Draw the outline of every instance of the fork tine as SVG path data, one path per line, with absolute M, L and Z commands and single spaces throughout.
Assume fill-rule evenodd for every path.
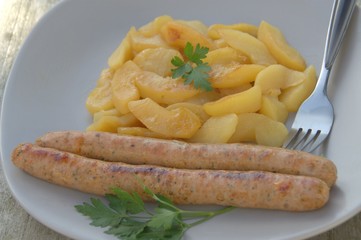
M 310 134 L 310 130 L 304 132 L 302 128 L 299 128 L 296 132 L 293 137 L 287 145 L 286 147 L 290 149 L 300 149 L 299 145 L 300 146 L 303 146 L 304 144 L 307 140 Z
M 315 131 L 312 131 L 311 129 L 307 130 L 310 131 L 309 138 L 308 136 L 308 141 L 305 142 L 302 148 L 299 149 L 303 151 L 308 147 L 311 147 L 313 144 L 317 139 L 320 134 L 320 131 L 319 130 Z
M 286 140 L 285 144 L 282 146 L 285 148 L 292 148 L 292 147 L 295 143 L 296 139 L 297 141 L 298 136 L 302 130 L 303 129 L 294 130 L 296 129 L 291 129 L 288 136 L 288 140 Z
M 299 150 L 308 152 L 312 152 L 317 149 L 322 142 L 327 138 L 327 134 L 322 134 L 320 130 L 314 131 L 311 130 L 313 129 L 307 129 L 309 130 L 305 131 L 301 128 L 297 130 L 294 130 L 296 129 L 291 130 L 289 140 L 284 146 L 286 148 L 294 150 Z
M 302 149 L 303 151 L 312 152 L 316 150 L 327 137 L 329 135 L 321 132 L 322 131 L 317 131 L 315 134 L 315 135 L 310 143 Z

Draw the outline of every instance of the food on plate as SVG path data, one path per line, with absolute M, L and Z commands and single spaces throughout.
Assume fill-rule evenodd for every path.
M 233 113 L 238 114 L 242 113 L 257 112 L 261 108 L 262 96 L 261 88 L 257 86 L 250 87 L 251 88 L 241 92 L 223 97 L 216 101 L 208 102 L 203 105 L 205 112 L 211 116 L 219 116 Z
M 234 133 L 238 122 L 238 118 L 236 114 L 233 113 L 225 115 L 219 116 L 214 116 L 207 119 L 201 127 L 187 142 L 191 142 L 198 143 L 196 142 L 211 143 L 227 143 Z
M 259 26 L 257 34 L 259 40 L 260 40 L 266 45 L 268 49 L 276 60 L 279 63 L 291 69 L 300 71 L 304 71 L 306 67 L 306 63 L 300 53 L 294 48 L 287 43 L 287 41 L 282 33 L 279 29 L 264 21 L 262 21 Z
M 301 104 L 303 103 L 302 99 L 306 99 L 309 95 L 310 92 L 313 91 L 314 87 L 316 86 L 317 80 L 315 72 L 316 72 L 315 69 L 312 65 L 311 67 L 307 68 L 304 72 L 306 76 L 305 81 L 299 85 L 291 87 L 286 89 L 280 94 L 279 99 L 286 107 L 289 112 L 296 112 Z
M 162 239 L 171 237 L 175 240 L 182 238 L 186 231 L 219 215 L 233 210 L 235 208 L 229 206 L 214 210 L 183 210 L 177 206 L 169 199 L 153 192 L 148 187 L 143 186 L 144 192 L 148 194 L 157 204 L 151 210 L 148 205 L 147 208 L 139 195 L 135 192 L 127 192 L 119 188 L 112 188 L 112 194 L 108 194 L 104 197 L 108 202 L 108 206 L 100 199 L 93 198 L 88 202 L 83 202 L 83 204 L 74 206 L 77 211 L 91 219 L 91 225 L 108 229 L 104 232 L 110 234 L 123 240 L 142 239 Z M 108 221 L 110 213 L 112 221 Z M 114 208 L 118 209 L 115 212 Z
M 111 193 L 111 187 L 117 187 L 129 192 L 137 192 L 144 200 L 150 200 L 149 195 L 145 193 L 139 182 L 140 181 L 155 193 L 163 195 L 170 199 L 177 204 L 214 204 L 228 206 L 285 210 L 290 211 L 308 211 L 320 208 L 329 200 L 329 188 L 325 182 L 317 178 L 311 177 L 289 175 L 258 171 L 195 170 L 168 168 L 149 165 L 130 165 L 119 162 L 109 162 L 88 158 L 78 155 L 49 148 L 45 148 L 30 144 L 21 144 L 13 152 L 12 159 L 15 165 L 32 175 L 52 183 L 90 193 L 101 195 Z
M 145 99 L 129 102 L 128 106 L 131 112 L 137 118 L 149 129 L 157 133 L 159 133 L 168 137 L 179 138 L 189 138 L 195 134 L 201 125 L 201 121 L 197 115 L 187 108 L 181 107 L 174 109 L 170 110 L 163 107 L 149 98 L 145 98 Z
M 141 225 L 136 233 L 148 234 L 155 228 L 158 234 L 181 237 L 186 229 L 236 207 L 270 209 L 292 211 L 309 211 L 321 208 L 328 202 L 330 189 L 336 183 L 337 171 L 332 161 L 309 153 L 281 148 L 288 134 L 285 124 L 290 112 L 295 112 L 314 89 L 316 82 L 316 72 L 313 66 L 307 66 L 301 54 L 288 43 L 279 29 L 263 20 L 259 26 L 243 23 L 227 25 L 215 24 L 209 27 L 199 21 L 176 20 L 169 16 L 161 16 L 139 28 L 131 27 L 128 33 L 108 59 L 108 65 L 101 73 L 94 89 L 90 92 L 85 106 L 94 119 L 85 132 L 73 131 L 50 132 L 38 138 L 35 143 L 22 143 L 12 151 L 12 160 L 15 165 L 29 174 L 45 181 L 92 194 L 103 195 L 111 202 L 110 207 L 124 218 L 127 213 L 138 214 L 145 210 L 143 201 L 155 200 L 159 205 L 148 221 L 127 223 L 126 228 L 131 230 L 118 229 L 119 234 L 135 233 L 133 227 Z M 172 203 L 179 204 L 214 204 L 228 207 L 210 213 L 185 211 L 187 216 L 204 218 L 189 224 L 181 223 L 183 212 Z M 91 198 L 92 204 L 77 205 L 76 209 L 84 215 L 91 217 L 95 226 L 108 227 L 103 223 L 99 223 L 102 214 L 108 211 L 102 201 Z M 114 234 L 113 224 L 107 233 Z M 101 207 L 101 211 L 94 213 L 94 209 Z M 125 209 L 132 204 L 132 210 Z M 167 222 L 170 215 L 173 220 Z
M 238 115 L 238 123 L 234 132 L 228 142 L 232 143 L 247 142 L 256 142 L 261 145 L 270 146 L 277 146 L 282 144 L 284 138 L 288 136 L 288 131 L 284 124 L 280 123 L 282 122 L 275 121 L 264 115 L 257 113 L 244 113 Z M 247 125 L 247 128 L 243 127 Z
M 264 44 L 264 43 L 255 37 L 247 33 L 238 30 L 228 29 L 219 29 L 218 31 L 224 41 L 229 45 L 235 49 L 240 51 L 250 58 L 252 63 L 259 64 L 267 66 L 269 65 L 276 64 L 277 62 Z
M 36 144 L 43 147 L 52 148 L 81 155 L 86 157 L 110 161 L 118 161 L 133 164 L 141 164 L 154 165 L 184 169 L 205 169 L 238 170 L 244 171 L 250 170 L 276 172 L 297 175 L 312 176 L 321 179 L 331 186 L 335 183 L 337 174 L 335 165 L 329 160 L 323 157 L 304 152 L 285 149 L 247 144 L 205 144 L 187 143 L 183 141 L 166 140 L 131 136 L 125 136 L 109 133 L 95 132 L 61 131 L 59 132 L 50 132 L 38 138 Z
M 238 141 L 278 147 L 282 146 L 288 134 L 285 124 L 290 112 L 295 112 L 314 89 L 316 81 L 316 72 L 313 66 L 308 66 L 299 52 L 289 44 L 280 29 L 264 21 L 257 25 L 247 23 L 225 24 L 215 24 L 208 26 L 197 20 L 179 20 L 163 15 L 138 28 L 132 26 L 119 45 L 108 59 L 108 67 L 104 69 L 99 78 L 97 86 L 90 93 L 86 102 L 87 109 L 93 116 L 94 121 L 86 130 L 91 131 L 117 132 L 121 134 L 130 134 L 161 137 L 193 142 L 209 142 L 228 143 Z M 133 114 L 143 125 L 136 124 L 135 121 L 128 124 L 120 124 L 118 118 L 130 112 L 129 106 L 135 102 L 147 104 L 152 100 L 164 114 L 159 114 L 155 111 L 153 115 L 163 125 L 179 122 L 177 111 L 184 112 L 188 110 L 196 114 L 200 119 L 200 125 L 193 123 L 194 129 L 183 134 L 171 134 L 165 130 L 167 126 L 161 128 L 145 122 L 143 114 Z M 209 123 L 216 119 L 226 119 L 230 116 L 251 113 L 260 114 L 272 121 L 278 122 L 267 126 L 277 126 L 275 130 L 268 128 L 255 127 L 251 121 L 243 121 L 242 125 L 231 120 L 230 126 L 219 125 L 220 137 L 216 138 Z M 239 138 L 239 130 L 242 126 L 244 133 L 249 129 L 258 129 L 258 138 L 253 132 L 249 138 Z M 117 117 L 94 117 L 112 109 L 118 110 Z M 148 128 L 147 131 L 132 129 L 139 128 Z M 270 130 L 273 137 L 267 137 Z M 171 125 L 167 129 L 174 129 Z M 238 126 L 236 131 L 233 125 Z M 257 119 L 257 123 L 263 123 Z M 123 128 L 118 132 L 117 128 Z

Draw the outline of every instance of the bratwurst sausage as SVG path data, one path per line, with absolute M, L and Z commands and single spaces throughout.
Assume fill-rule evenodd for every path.
M 36 144 L 40 146 L 53 148 L 77 154 L 91 158 L 113 161 L 119 161 L 131 164 L 146 164 L 186 169 L 209 169 L 232 170 L 247 171 L 251 170 L 258 171 L 266 171 L 296 175 L 311 176 L 316 177 L 326 182 L 330 187 L 336 182 L 336 168 L 333 162 L 323 157 L 314 155 L 304 152 L 286 149 L 247 144 L 206 144 L 188 143 L 180 141 L 149 138 L 119 135 L 111 133 L 99 132 L 90 132 L 64 131 L 62 132 L 50 132 L 37 139 Z
M 140 182 L 150 188 L 153 192 L 164 195 L 177 204 L 216 204 L 220 205 L 253 208 L 275 209 L 293 211 L 307 211 L 321 208 L 329 199 L 329 188 L 325 182 L 317 178 L 311 177 L 289 175 L 258 171 L 249 171 L 199 170 L 176 169 L 146 165 L 130 165 L 119 162 L 109 162 L 88 158 L 78 155 L 49 148 L 45 148 L 30 144 L 22 144 L 14 149 L 12 156 L 13 163 L 17 166 L 35 177 L 57 184 L 85 192 L 101 195 L 111 192 L 110 187 L 118 187 L 130 192 L 136 191 L 145 200 L 150 200 L 144 192 Z

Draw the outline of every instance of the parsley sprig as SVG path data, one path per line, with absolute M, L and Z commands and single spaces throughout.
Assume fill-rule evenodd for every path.
M 91 203 L 85 202 L 81 205 L 75 205 L 77 211 L 91 219 L 91 225 L 108 229 L 104 233 L 116 236 L 120 239 L 129 240 L 141 239 L 145 240 L 152 239 L 161 239 L 174 240 L 181 239 L 184 234 L 187 230 L 216 216 L 234 209 L 234 207 L 227 207 L 214 211 L 191 211 L 183 210 L 174 205 L 169 199 L 161 195 L 153 193 L 149 188 L 143 186 L 144 191 L 153 199 L 156 201 L 157 205 L 153 211 L 148 211 L 140 196 L 136 193 L 129 193 L 117 188 L 112 189 L 114 194 L 107 194 L 105 197 L 108 202 L 108 207 L 100 199 L 90 198 Z
M 209 76 L 208 72 L 212 69 L 207 63 L 202 61 L 206 56 L 209 50 L 209 49 L 205 47 L 201 47 L 198 43 L 195 48 L 195 49 L 189 41 L 184 48 L 184 55 L 188 58 L 188 62 L 184 62 L 180 57 L 176 56 L 170 61 L 176 68 L 171 70 L 172 72 L 172 78 L 177 78 L 181 77 L 185 80 L 184 83 L 186 84 L 190 84 L 193 82 L 195 88 L 197 89 L 202 88 L 207 91 L 212 91 L 213 89 L 209 81 L 208 82 Z

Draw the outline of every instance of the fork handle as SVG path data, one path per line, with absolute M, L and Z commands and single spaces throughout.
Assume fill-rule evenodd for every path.
M 356 0 L 335 0 L 333 6 L 332 13 L 329 25 L 328 32 L 326 39 L 326 44 L 324 56 L 324 61 L 323 66 L 328 70 L 330 70 L 334 62 L 340 48 L 343 39 L 351 18 L 354 9 L 356 4 Z
M 325 47 L 322 65 L 318 80 L 315 88 L 312 95 L 319 94 L 325 94 L 327 97 L 327 85 L 331 69 L 335 60 L 339 50 L 346 31 L 348 27 L 353 11 L 356 5 L 356 0 L 335 0 L 333 6 L 327 34 Z

